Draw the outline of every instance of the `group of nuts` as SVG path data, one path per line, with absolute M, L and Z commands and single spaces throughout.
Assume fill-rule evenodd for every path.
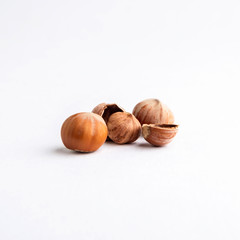
M 66 119 L 63 124 L 61 130 L 61 138 L 66 148 L 77 151 L 84 152 L 91 152 L 95 151 L 102 146 L 106 139 L 111 140 L 118 144 L 132 143 L 138 139 L 141 133 L 146 141 L 155 146 L 163 146 L 172 141 L 178 130 L 178 125 L 174 124 L 174 116 L 170 109 L 164 104 L 157 99 L 147 99 L 137 104 L 134 108 L 132 114 L 127 112 L 116 104 L 110 104 L 102 103 L 98 105 L 90 112 L 83 112 L 75 114 Z

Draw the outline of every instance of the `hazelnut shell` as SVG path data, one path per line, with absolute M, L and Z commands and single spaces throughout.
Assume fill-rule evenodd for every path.
M 107 127 L 103 119 L 98 114 L 93 113 L 81 112 L 83 113 L 78 113 L 71 116 L 65 120 L 62 126 L 61 131 L 61 137 L 64 144 L 66 148 L 77 151 L 84 152 L 91 152 L 95 151 L 100 147 L 101 147 L 106 140 L 108 131 L 107 132 Z
M 135 106 L 133 110 L 133 115 L 138 119 L 141 124 L 169 124 L 174 123 L 174 118 L 173 114 L 169 108 L 164 104 L 162 103 L 157 99 L 146 99 Z
M 101 116 L 107 124 L 109 118 L 113 113 L 118 112 L 124 112 L 125 110 L 121 107 L 116 104 L 110 104 L 102 103 L 98 105 L 92 110 L 92 112 L 97 114 Z
M 142 134 L 145 140 L 151 144 L 155 146 L 162 146 L 166 145 L 172 141 L 178 131 L 178 125 L 172 124 L 143 124 L 142 129 Z
M 107 124 L 108 130 L 108 135 L 110 139 L 116 143 L 120 144 L 131 143 L 137 140 L 139 137 L 141 133 L 141 126 L 138 120 L 131 113 L 123 112 L 118 112 L 113 114 L 112 114 L 109 119 Z

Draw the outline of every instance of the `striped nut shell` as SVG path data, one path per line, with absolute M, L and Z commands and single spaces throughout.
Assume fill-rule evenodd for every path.
M 84 152 L 91 152 L 95 151 L 103 145 L 106 140 L 108 131 L 107 132 L 107 127 L 102 117 L 94 113 L 82 112 L 73 115 L 66 119 L 63 124 L 61 130 L 61 135 L 62 141 L 66 148 L 77 151 Z
M 174 123 L 174 116 L 170 109 L 164 104 L 162 103 L 157 99 L 146 99 L 135 106 L 133 110 L 133 115 L 138 119 L 141 124 L 169 124 Z
M 112 114 L 109 119 L 107 124 L 108 130 L 108 135 L 111 140 L 116 143 L 120 144 L 131 143 L 137 140 L 139 137 L 141 133 L 141 126 L 138 120 L 131 113 L 123 112 L 117 112 L 113 114 Z
M 104 120 L 107 124 L 109 118 L 113 113 L 118 112 L 124 112 L 124 109 L 116 104 L 110 104 L 102 103 L 98 105 L 92 110 L 92 112 L 97 114 L 101 116 L 101 118 L 102 116 Z
M 178 125 L 172 124 L 143 124 L 142 129 L 142 134 L 145 140 L 151 144 L 155 146 L 162 146 L 166 145 L 172 141 L 176 134 L 178 130 Z

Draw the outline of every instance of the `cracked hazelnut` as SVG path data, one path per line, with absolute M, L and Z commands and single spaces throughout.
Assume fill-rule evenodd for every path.
M 142 134 L 145 140 L 151 144 L 155 146 L 162 146 L 166 145 L 172 141 L 176 134 L 178 130 L 178 125 L 172 124 L 143 124 L 142 129 Z
M 162 103 L 157 99 L 146 99 L 135 106 L 133 110 L 133 115 L 138 119 L 141 124 L 169 124 L 174 123 L 174 118 L 173 114 L 169 108 L 164 104 Z
M 106 140 L 107 136 L 107 127 L 102 117 L 94 113 L 82 112 L 83 113 L 78 113 L 71 116 L 65 120 L 62 126 L 61 131 L 61 137 L 64 144 L 66 148 L 77 151 L 84 152 L 91 152 L 95 151 L 103 145 Z
M 124 112 L 124 109 L 119 106 L 116 104 L 110 104 L 102 103 L 98 105 L 92 110 L 92 112 L 97 114 L 101 116 L 107 124 L 109 118 L 113 113 L 118 112 Z
M 127 143 L 131 143 L 137 140 L 141 133 L 141 126 L 138 120 L 131 113 L 123 112 L 116 112 L 110 116 L 108 121 L 107 123 L 108 131 L 108 135 L 110 139 L 116 143 L 121 144 Z

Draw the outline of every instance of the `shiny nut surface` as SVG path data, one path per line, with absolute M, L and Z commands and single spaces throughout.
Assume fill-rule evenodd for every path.
M 142 134 L 145 140 L 151 144 L 155 146 L 162 146 L 166 145 L 172 141 L 176 134 L 178 130 L 178 125 L 172 124 L 144 124 L 142 127 Z
M 103 117 L 104 121 L 107 123 L 109 118 L 113 113 L 118 112 L 124 112 L 124 109 L 119 106 L 116 104 L 110 104 L 102 103 L 98 105 L 92 110 L 92 112 L 97 114 Z
M 108 131 L 110 139 L 116 143 L 120 144 L 129 143 L 133 142 L 137 140 L 141 133 L 141 126 L 139 122 L 131 113 L 123 112 L 118 112 L 111 115 L 107 123 Z
M 152 124 L 156 123 L 161 124 L 169 124 L 174 123 L 174 118 L 173 114 L 169 108 L 164 104 L 162 103 L 157 99 L 146 99 L 135 106 L 133 110 L 133 115 L 138 119 L 141 124 Z
M 78 113 L 71 116 L 65 120 L 62 126 L 61 131 L 61 137 L 64 144 L 66 148 L 77 151 L 84 152 L 91 152 L 95 151 L 106 141 L 107 135 L 107 127 L 103 119 L 98 115 L 93 113 L 81 112 L 83 113 Z

